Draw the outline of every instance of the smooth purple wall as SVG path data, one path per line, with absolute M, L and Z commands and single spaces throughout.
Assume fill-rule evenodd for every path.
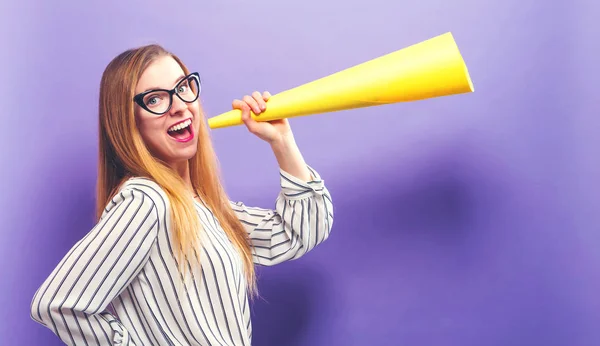
M 449 31 L 453 33 L 471 73 L 477 91 L 471 94 L 294 119 L 292 125 L 307 161 L 321 173 L 333 195 L 336 219 L 331 239 L 299 261 L 261 270 L 261 299 L 254 306 L 255 345 L 511 345 L 600 345 L 600 186 L 597 49 L 600 6 L 590 1 L 495 0 L 491 1 L 305 1 L 294 3 L 270 1 L 209 2 L 205 1 L 26 1 L 2 1 L 0 14 L 1 72 L 0 227 L 0 345 L 60 345 L 52 333 L 29 319 L 29 305 L 34 292 L 67 250 L 92 227 L 97 139 L 97 98 L 100 75 L 111 58 L 125 49 L 157 41 L 181 56 L 191 69 L 200 71 L 204 82 L 203 103 L 210 116 L 228 110 L 233 99 L 255 90 L 281 91 Z M 230 197 L 256 206 L 271 207 L 279 189 L 276 162 L 265 144 L 239 127 L 213 131 Z

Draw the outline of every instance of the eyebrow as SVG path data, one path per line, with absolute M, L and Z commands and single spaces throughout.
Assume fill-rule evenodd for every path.
M 165 90 L 165 88 L 157 87 L 153 87 L 149 88 L 145 89 L 147 90 L 142 91 L 142 93 L 147 92 L 153 90 L 162 89 L 160 90 Z M 177 85 L 184 77 L 185 79 L 185 75 L 180 75 L 175 81 L 173 84 L 173 85 Z

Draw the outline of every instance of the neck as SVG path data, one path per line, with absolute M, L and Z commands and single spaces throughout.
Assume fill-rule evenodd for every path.
M 184 161 L 175 163 L 171 165 L 171 166 L 178 175 L 183 179 L 187 187 L 191 190 L 192 192 L 193 188 L 191 181 L 190 171 L 189 166 L 189 162 L 190 161 L 186 160 Z

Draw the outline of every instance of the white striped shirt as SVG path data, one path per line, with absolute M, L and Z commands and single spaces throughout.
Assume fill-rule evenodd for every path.
M 203 228 L 201 262 L 201 277 L 194 277 L 183 285 L 174 255 L 167 196 L 156 183 L 144 178 L 132 178 L 125 183 L 119 192 L 107 206 L 97 225 L 68 252 L 34 295 L 31 305 L 31 318 L 52 330 L 66 345 L 250 345 L 252 334 L 249 305 L 241 258 L 211 212 L 203 203 L 196 201 L 195 205 Z M 280 169 L 281 190 L 273 210 L 248 207 L 241 203 L 230 203 L 248 233 L 252 244 L 254 264 L 271 265 L 299 258 L 329 237 L 333 220 L 333 210 L 330 194 L 316 171 L 309 167 L 314 179 L 309 182 L 302 181 Z

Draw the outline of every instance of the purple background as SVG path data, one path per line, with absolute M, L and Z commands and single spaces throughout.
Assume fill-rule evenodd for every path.
M 293 119 L 291 123 L 307 161 L 321 173 L 332 193 L 337 214 L 331 239 L 301 260 L 260 270 L 262 299 L 254 305 L 255 345 L 600 345 L 600 161 L 597 149 L 600 145 L 597 95 L 599 25 L 592 22 L 600 10 L 594 1 L 467 0 L 406 2 L 389 0 L 355 1 L 304 1 L 292 4 L 274 1 L 51 1 L 3 1 L 0 6 L 2 123 L 0 141 L 0 255 L 0 345 L 60 345 L 52 333 L 29 319 L 29 305 L 34 292 L 68 249 L 92 227 L 97 146 L 97 99 L 100 75 L 111 58 L 128 48 L 157 41 L 181 56 L 191 69 L 200 71 L 204 82 L 203 103 L 210 116 L 228 110 L 232 99 L 257 90 L 281 91 L 449 31 L 453 32 L 477 88 L 473 94 Z M 270 208 L 278 191 L 277 165 L 267 146 L 241 127 L 213 131 L 230 198 Z

